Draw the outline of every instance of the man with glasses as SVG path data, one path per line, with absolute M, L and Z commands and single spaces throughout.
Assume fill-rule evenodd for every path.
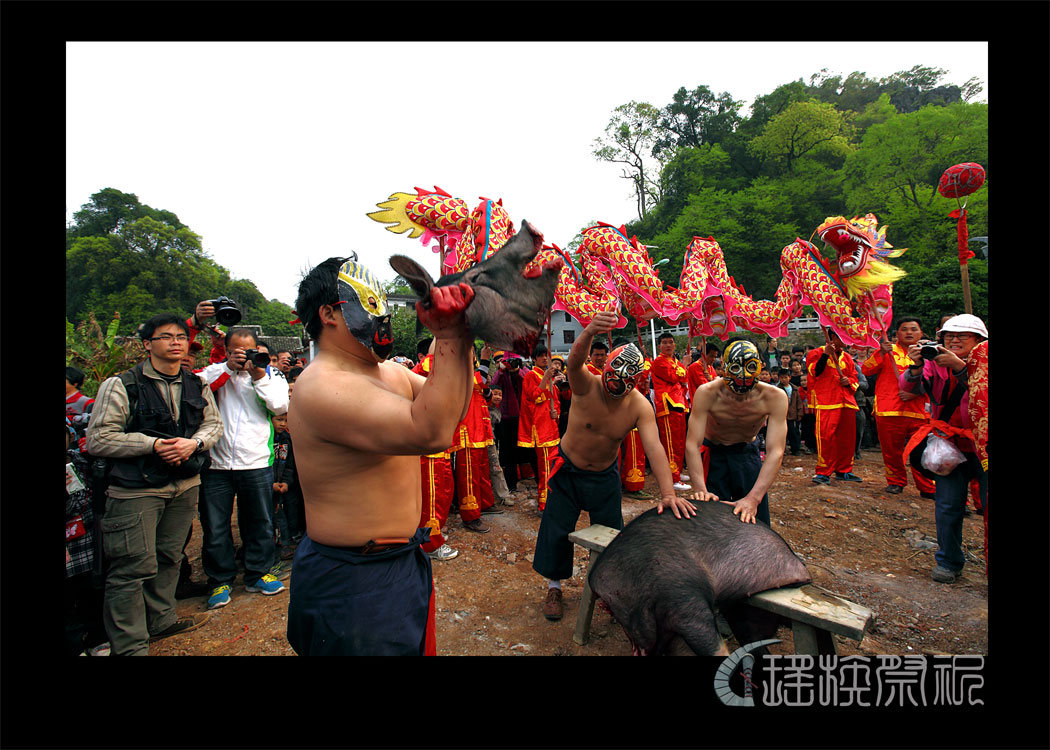
M 267 366 L 259 367 L 247 359 L 246 350 L 261 348 L 251 328 L 232 328 L 226 335 L 225 345 L 229 357 L 225 362 L 208 365 L 200 375 L 213 391 L 226 428 L 211 452 L 211 467 L 202 473 L 200 517 L 203 534 L 202 564 L 212 590 L 207 605 L 209 610 L 226 606 L 230 601 L 232 586 L 238 572 L 232 535 L 231 519 L 236 495 L 239 531 L 244 551 L 244 582 L 246 592 L 273 595 L 286 588 L 271 571 L 274 561 L 274 543 L 271 508 L 273 481 L 272 477 L 274 430 L 271 417 L 287 413 L 289 400 L 287 380 Z
M 943 324 L 938 332 L 945 342 L 937 347 L 937 354 L 930 359 L 924 358 L 920 343 L 911 344 L 907 353 L 911 363 L 898 379 L 900 390 L 919 395 L 928 394 L 931 400 L 931 421 L 938 421 L 946 425 L 947 437 L 968 459 L 945 476 L 935 475 L 935 520 L 938 542 L 935 568 L 931 574 L 932 580 L 943 583 L 952 583 L 960 577 L 965 561 L 962 545 L 962 528 L 968 487 L 972 479 L 977 479 L 982 507 L 987 508 L 987 476 L 977 456 L 977 449 L 971 437 L 973 424 L 969 415 L 968 361 L 971 353 L 978 344 L 988 339 L 987 327 L 976 315 L 964 314 L 952 317 Z
M 198 629 L 208 618 L 207 612 L 178 620 L 174 607 L 182 547 L 190 528 L 197 501 L 201 467 L 206 463 L 206 452 L 223 434 L 223 423 L 212 394 L 191 371 L 180 366 L 189 345 L 188 327 L 178 316 L 163 313 L 148 320 L 139 331 L 149 358 L 129 371 L 102 382 L 87 430 L 87 449 L 92 455 L 111 459 L 105 513 L 100 524 L 109 565 L 105 587 L 104 622 L 114 655 L 148 655 L 149 642 Z

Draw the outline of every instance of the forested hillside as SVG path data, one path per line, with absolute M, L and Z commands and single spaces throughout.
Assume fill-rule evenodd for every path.
M 235 300 L 243 313 L 242 323 L 260 325 L 266 334 L 303 336 L 302 326 L 288 323 L 296 317 L 286 303 L 266 299 L 251 280 L 231 278 L 229 271 L 214 261 L 202 250 L 201 237 L 180 221 L 174 212 L 143 205 L 135 194 L 108 187 L 92 195 L 90 201 L 75 213 L 66 233 L 66 319 L 76 325 L 93 313 L 98 321 L 110 321 L 116 312 L 120 312 L 119 336 L 133 333 L 139 324 L 156 313 L 169 311 L 190 316 L 199 301 L 225 295 Z
M 664 106 L 632 101 L 616 108 L 602 138 L 595 139 L 594 157 L 619 165 L 636 198 L 638 218 L 625 227 L 644 244 L 657 246 L 651 256 L 671 260 L 659 269 L 664 283 L 677 286 L 685 250 L 694 236 L 713 236 L 724 251 L 727 268 L 755 299 L 772 299 L 781 278 L 779 252 L 798 237 L 808 239 L 826 216 L 875 214 L 888 229 L 887 241 L 908 251 L 894 262 L 909 273 L 894 286 L 894 312 L 918 315 L 933 325 L 944 313 L 964 311 L 956 238 L 956 219 L 948 217 L 958 204 L 937 194 L 937 181 L 945 169 L 959 162 L 978 162 L 988 171 L 988 104 L 968 101 L 981 92 L 981 83 L 972 79 L 960 85 L 941 83 L 947 71 L 919 66 L 876 81 L 857 71 L 843 78 L 821 71 L 810 78 L 786 83 L 753 101 L 748 117 L 729 91 L 717 94 L 705 85 L 679 89 Z M 969 247 L 978 254 L 968 265 L 975 314 L 987 321 L 987 263 L 977 242 Z M 967 198 L 969 236 L 988 236 L 988 181 L 982 189 Z

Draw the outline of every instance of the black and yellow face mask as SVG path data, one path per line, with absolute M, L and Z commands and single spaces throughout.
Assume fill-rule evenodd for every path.
M 351 334 L 367 349 L 373 352 L 380 363 L 388 358 L 393 348 L 391 317 L 386 296 L 379 281 L 369 269 L 354 260 L 349 260 L 339 268 L 337 283 L 338 294 L 343 301 L 340 307 L 344 319 Z
M 756 346 L 751 341 L 735 341 L 726 348 L 723 354 L 724 379 L 730 389 L 739 394 L 746 394 L 754 388 L 762 367 L 761 356 Z

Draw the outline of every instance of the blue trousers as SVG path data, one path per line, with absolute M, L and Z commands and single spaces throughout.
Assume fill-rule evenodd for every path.
M 971 479 L 977 478 L 979 483 L 979 494 L 983 508 L 987 506 L 987 475 L 981 467 L 975 456 L 969 455 L 969 461 L 959 466 L 946 476 L 936 476 L 935 481 L 935 521 L 938 543 L 938 549 L 935 555 L 936 562 L 941 567 L 956 572 L 961 571 L 964 566 L 965 559 L 962 547 L 962 533 L 964 514 Z
M 717 444 L 705 439 L 702 444 L 709 449 L 710 455 L 708 473 L 704 481 L 708 491 L 718 496 L 719 500 L 732 502 L 743 498 L 753 489 L 762 467 L 762 462 L 757 445 L 753 442 L 728 445 Z M 767 492 L 763 497 L 756 511 L 756 519 L 770 526 L 769 498 Z
M 565 462 L 550 479 L 547 502 L 537 534 L 533 565 L 535 571 L 546 578 L 554 580 L 566 579 L 572 577 L 573 545 L 567 537 L 574 531 L 582 511 L 587 511 L 591 525 L 598 524 L 617 529 L 623 529 L 621 484 L 618 459 L 603 471 L 588 471 L 575 467 L 559 448 L 559 456 Z
M 424 655 L 426 632 L 433 579 L 430 557 L 419 547 L 428 541 L 430 529 L 423 527 L 406 545 L 372 554 L 320 544 L 304 536 L 293 561 L 288 615 L 287 638 L 297 655 Z
M 272 521 L 272 467 L 243 470 L 226 470 L 208 469 L 202 472 L 199 511 L 203 534 L 202 566 L 211 587 L 233 583 L 237 573 L 231 523 L 235 495 L 237 508 L 239 531 L 245 554 L 244 584 L 251 585 L 268 573 L 274 562 L 274 545 Z

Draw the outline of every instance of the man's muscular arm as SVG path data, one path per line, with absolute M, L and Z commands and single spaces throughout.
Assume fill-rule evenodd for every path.
M 707 490 L 702 468 L 701 447 L 705 436 L 707 419 L 713 396 L 715 392 L 705 384 L 696 390 L 694 400 L 688 422 L 685 446 L 685 460 L 688 467 L 697 467 L 691 470 L 690 477 L 694 491 L 690 499 L 704 502 L 715 501 L 719 498 Z
M 660 489 L 661 497 L 658 504 L 658 514 L 662 514 L 665 508 L 670 508 L 676 517 L 680 519 L 684 513 L 687 517 L 696 515 L 696 507 L 686 499 L 678 497 L 674 490 L 673 479 L 667 457 L 659 438 L 654 410 L 646 398 L 639 393 L 633 391 L 629 396 L 636 402 L 631 406 L 638 410 L 639 415 L 636 424 L 643 447 L 649 459 L 651 469 Z
M 462 315 L 473 296 L 470 286 L 457 287 L 441 287 L 433 289 L 430 308 L 417 309 L 421 320 L 435 336 L 435 350 L 433 364 L 429 375 L 417 390 L 418 379 L 399 365 L 389 364 L 410 379 L 399 393 L 365 375 L 333 372 L 322 386 L 298 388 L 293 409 L 299 419 L 309 422 L 319 438 L 366 453 L 385 455 L 422 455 L 444 450 L 451 441 L 455 427 L 465 412 L 464 398 L 470 393 L 472 352 L 471 338 Z
M 589 392 L 594 385 L 595 379 L 586 369 L 585 365 L 594 336 L 602 334 L 611 330 L 619 317 L 615 313 L 606 311 L 596 314 L 575 341 L 571 349 L 566 365 L 569 384 L 573 393 L 577 395 L 583 395 Z

